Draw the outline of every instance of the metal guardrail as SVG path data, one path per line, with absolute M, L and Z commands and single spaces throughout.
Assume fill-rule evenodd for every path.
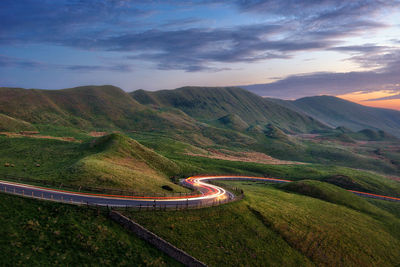
M 41 186 L 51 189 L 66 190 L 79 192 L 94 193 L 106 194 L 111 195 L 139 196 L 156 197 L 180 197 L 189 196 L 194 194 L 197 192 L 173 192 L 167 191 L 163 193 L 156 193 L 142 192 L 130 190 L 117 189 L 85 186 L 77 186 L 69 184 L 65 184 L 61 182 L 56 182 L 47 180 L 22 177 L 9 176 L 1 176 L 1 179 L 8 181 L 15 182 L 24 183 L 32 185 Z

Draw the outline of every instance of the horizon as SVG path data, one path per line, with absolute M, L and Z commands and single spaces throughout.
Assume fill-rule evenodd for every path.
M 288 100 L 293 101 L 308 97 L 327 96 L 331 96 L 340 98 L 344 100 L 350 101 L 364 106 L 376 108 L 380 108 L 396 110 L 400 111 L 400 107 L 397 104 L 397 102 L 392 102 L 388 105 L 381 106 L 379 101 L 370 101 L 374 103 L 368 105 L 369 101 L 365 101 L 364 94 L 360 94 L 358 91 L 354 94 L 350 94 L 349 96 L 345 95 L 341 96 L 342 95 L 334 96 L 336 95 L 323 94 L 311 96 L 306 96 L 293 99 L 283 99 Z M 18 88 L 26 90 L 62 90 L 76 88 L 81 87 L 92 86 L 96 87 L 99 86 L 112 86 L 117 87 L 126 92 L 126 93 L 130 93 L 139 90 L 151 91 L 152 92 L 163 90 L 174 90 L 185 87 L 200 87 L 198 88 L 207 87 L 213 87 L 211 86 L 186 86 L 175 88 L 163 89 L 157 90 L 153 90 L 137 89 L 130 91 L 128 91 L 123 88 L 110 84 L 86 84 L 88 85 L 83 85 L 66 88 L 49 89 L 37 88 L 9 87 L 12 88 Z M 273 97 L 269 96 L 260 96 L 266 98 L 271 98 L 282 99 L 282 98 Z M 352 99 L 353 95 L 358 98 L 359 101 Z M 236 86 L 231 86 L 239 88 L 246 90 L 244 88 Z M 372 93 L 372 95 L 376 96 L 376 93 Z
M 25 0 L 17 2 L 6 0 L 0 3 L 1 22 L 3 29 L 0 35 L 0 85 L 6 87 L 53 89 L 75 87 L 84 84 L 114 84 L 128 92 L 139 89 L 154 90 L 200 85 L 211 86 L 232 86 L 241 87 L 262 96 L 289 99 L 320 95 L 332 95 L 367 106 L 400 110 L 400 26 L 396 19 L 400 14 L 400 1 L 325 1 L 321 2 L 265 1 L 182 1 L 155 1 L 148 3 L 118 0 L 112 1 L 84 1 L 66 0 L 54 2 Z

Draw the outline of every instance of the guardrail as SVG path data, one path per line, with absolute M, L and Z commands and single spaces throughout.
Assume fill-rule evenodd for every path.
M 190 201 L 189 197 L 180 201 L 175 203 L 158 200 L 152 200 L 144 202 L 140 202 L 134 205 L 130 204 L 129 205 L 113 204 L 108 205 L 106 204 L 98 204 L 94 202 L 91 202 L 90 197 L 84 194 L 70 194 L 67 192 L 46 190 L 42 191 L 38 191 L 28 187 L 21 187 L 11 184 L 0 184 L 0 192 L 37 199 L 46 200 L 95 208 L 101 210 L 105 208 L 110 209 L 110 208 L 123 210 L 140 211 L 151 211 L 174 210 L 179 210 L 196 209 L 215 206 L 231 202 L 237 200 L 242 199 L 244 195 L 242 190 L 236 190 L 236 194 L 235 198 L 227 197 L 219 199 L 214 199 L 206 201 L 195 201 L 197 202 Z
M 96 193 L 112 195 L 138 196 L 159 197 L 181 197 L 188 196 L 192 195 L 196 193 L 195 191 L 189 192 L 172 192 L 168 191 L 161 193 L 154 193 L 144 192 L 129 190 L 96 187 L 84 186 L 78 186 L 69 184 L 65 184 L 61 182 L 49 181 L 50 180 L 37 179 L 22 177 L 9 176 L 1 176 L 1 179 L 8 181 L 15 182 L 24 183 L 32 185 L 41 186 L 46 187 L 50 189 L 66 190 L 79 192 Z

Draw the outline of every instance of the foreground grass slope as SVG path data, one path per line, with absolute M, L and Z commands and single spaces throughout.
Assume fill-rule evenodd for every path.
M 123 266 L 179 266 L 181 265 L 140 239 L 127 232 L 119 225 L 111 221 L 107 217 L 92 210 L 85 208 L 22 198 L 0 193 L 0 249 L 2 253 L 0 260 L 0 266 Z
M 270 186 L 245 182 L 233 182 L 245 190 L 245 200 L 217 207 L 198 210 L 189 210 L 180 215 L 174 212 L 150 212 L 144 213 L 130 212 L 126 214 L 174 244 L 183 248 L 190 248 L 194 256 L 212 266 L 242 265 L 247 266 L 267 265 L 272 266 L 305 266 L 315 264 L 321 266 L 396 266 L 400 260 L 400 256 L 397 249 L 400 244 L 400 221 L 398 217 L 371 204 L 366 204 L 362 210 L 326 201 L 312 197 L 286 192 Z

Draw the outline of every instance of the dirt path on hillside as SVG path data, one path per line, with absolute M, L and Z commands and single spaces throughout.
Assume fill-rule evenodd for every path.
M 82 143 L 82 140 L 78 140 L 73 137 L 62 137 L 48 136 L 36 134 L 27 133 L 23 133 L 5 132 L 0 132 L 0 135 L 4 135 L 8 137 L 14 138 L 25 137 L 41 139 L 51 139 L 69 142 L 73 142 Z
M 232 161 L 253 162 L 258 163 L 278 165 L 299 164 L 306 164 L 306 163 L 291 161 L 280 160 L 272 157 L 263 153 L 257 152 L 239 152 L 221 149 L 221 150 L 208 149 L 205 153 L 199 153 L 187 152 L 183 154 L 194 156 L 205 157 L 209 158 L 227 160 Z

